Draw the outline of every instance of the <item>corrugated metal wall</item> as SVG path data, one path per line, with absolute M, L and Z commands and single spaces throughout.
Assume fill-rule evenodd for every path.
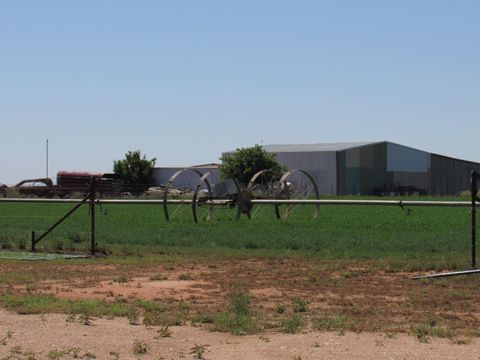
M 192 189 L 196 187 L 199 180 L 199 176 L 195 173 L 191 171 L 186 171 L 179 176 L 175 181 L 174 185 L 179 188 L 184 189 Z M 156 185 L 166 185 L 170 178 L 178 171 L 184 168 L 174 167 L 169 168 L 167 167 L 163 167 L 161 168 L 154 168 L 153 175 Z M 209 178 L 210 183 L 214 184 L 220 181 L 220 173 L 218 168 L 209 168 L 204 167 L 195 169 L 204 174 L 208 171 L 213 171 Z
M 440 155 L 432 154 L 431 157 L 431 193 L 438 195 L 450 195 L 459 193 L 470 189 L 470 174 L 472 170 L 480 172 L 480 164 L 470 162 L 446 157 Z
M 471 170 L 480 171 L 480 164 L 446 157 L 392 143 L 384 142 L 338 152 L 337 160 L 338 194 L 385 194 L 394 193 L 398 194 L 409 193 L 440 195 L 454 195 L 469 189 Z
M 347 150 L 339 151 L 337 155 L 337 173 L 338 195 L 355 194 L 366 194 L 373 193 L 375 189 L 383 188 L 386 176 L 387 154 L 386 143 L 377 143 Z
M 288 169 L 299 169 L 308 172 L 315 180 L 319 189 L 320 194 L 325 195 L 334 195 L 337 193 L 336 174 L 336 152 L 332 151 L 330 152 L 290 152 L 276 153 L 276 160 Z M 310 186 L 308 179 L 304 176 L 293 176 L 288 180 L 291 182 L 296 182 L 295 186 L 299 189 L 304 189 Z
M 433 154 L 401 145 L 388 142 L 381 142 L 338 151 L 304 151 L 278 152 L 274 153 L 277 161 L 288 169 L 298 169 L 307 171 L 315 180 L 322 195 L 375 194 L 413 194 L 454 195 L 469 189 L 470 173 L 473 170 L 480 172 L 480 164 Z M 300 176 L 294 176 L 289 179 L 299 189 L 304 189 L 310 186 L 307 178 Z
M 430 176 L 431 158 L 431 154 L 423 151 L 392 143 L 387 143 L 387 178 L 386 185 L 387 189 L 399 191 L 399 189 L 403 191 L 416 192 L 422 194 L 426 194 L 431 192 Z

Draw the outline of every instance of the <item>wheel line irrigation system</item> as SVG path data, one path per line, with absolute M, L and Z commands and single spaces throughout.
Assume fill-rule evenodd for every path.
M 263 199 L 252 198 L 252 186 L 256 179 L 270 171 L 263 170 L 254 175 L 246 190 L 242 190 L 237 181 L 233 179 L 236 190 L 236 199 L 213 199 L 212 186 L 208 180 L 210 172 L 203 174 L 194 169 L 186 168 L 174 174 L 170 179 L 164 191 L 163 200 L 102 199 L 97 197 L 96 180 L 92 177 L 88 193 L 83 199 L 55 199 L 33 198 L 0 198 L 0 203 L 71 203 L 76 205 L 39 237 L 32 230 L 31 250 L 35 253 L 37 243 L 45 237 L 84 204 L 88 204 L 90 209 L 90 226 L 91 254 L 95 255 L 96 251 L 95 228 L 95 206 L 105 204 L 128 205 L 163 205 L 164 213 L 166 220 L 170 220 L 168 205 L 191 205 L 194 222 L 198 222 L 197 208 L 200 204 L 208 206 L 208 221 L 211 217 L 211 208 L 215 206 L 231 206 L 237 208 L 237 220 L 243 212 L 250 218 L 250 211 L 256 205 L 274 205 L 277 218 L 281 218 L 278 206 L 309 205 L 315 205 L 314 219 L 318 216 L 320 206 L 330 205 L 361 206 L 397 206 L 403 209 L 407 207 L 471 207 L 471 270 L 424 275 L 415 277 L 412 279 L 431 278 L 480 273 L 476 268 L 476 208 L 480 200 L 478 196 L 478 182 L 480 178 L 480 173 L 471 171 L 471 201 L 426 201 L 394 200 L 342 200 L 320 199 L 318 188 L 313 179 L 308 173 L 302 170 L 289 170 L 281 177 L 276 189 L 283 189 L 287 187 L 287 178 L 296 173 L 307 178 L 310 182 L 316 199 L 271 198 Z M 187 171 L 192 171 L 199 176 L 199 180 L 191 199 L 168 199 L 168 190 L 178 176 Z M 198 199 L 199 192 L 202 184 L 206 185 L 208 195 L 206 199 Z

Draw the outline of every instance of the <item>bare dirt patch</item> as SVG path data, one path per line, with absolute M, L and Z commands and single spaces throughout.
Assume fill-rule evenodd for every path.
M 180 322 L 187 326 L 175 327 L 175 337 L 160 340 L 160 348 L 151 353 L 176 360 L 182 352 L 189 358 L 188 349 L 197 343 L 208 344 L 207 358 L 215 359 L 240 357 L 251 359 L 292 359 L 298 355 L 301 359 L 330 358 L 433 358 L 479 358 L 477 337 L 480 333 L 480 276 L 462 277 L 432 281 L 412 281 L 413 273 L 386 273 L 370 262 L 346 263 L 314 259 L 289 257 L 272 259 L 191 259 L 185 258 L 176 263 L 162 261 L 146 263 L 141 259 L 124 263 L 118 260 L 91 260 L 80 263 L 50 262 L 37 263 L 13 262 L 0 262 L 0 293 L 18 297 L 36 295 L 51 295 L 60 299 L 76 300 L 95 299 L 135 306 L 137 300 L 147 300 L 161 307 L 166 304 L 164 312 L 181 313 Z M 152 350 L 157 348 L 159 340 L 154 338 L 155 330 L 129 325 L 127 319 L 96 319 L 92 328 L 65 323 L 65 315 L 48 315 L 46 320 L 55 319 L 64 332 L 58 339 L 73 339 L 76 335 L 82 350 L 107 354 L 108 348 L 115 349 L 115 341 L 121 343 L 123 358 L 127 358 L 132 339 L 136 337 L 143 338 Z M 201 325 L 204 320 L 195 320 L 206 314 L 220 314 L 228 309 L 228 295 L 234 293 L 249 293 L 255 321 L 261 322 L 262 334 L 240 338 L 207 331 L 208 324 L 202 325 L 204 329 L 194 328 L 190 324 Z M 0 324 L 6 333 L 11 326 L 27 337 L 24 320 L 38 321 L 39 317 L 24 317 L 1 312 Z M 98 342 L 103 335 L 94 333 L 102 326 L 119 332 L 118 339 L 107 339 L 104 346 Z M 297 334 L 284 335 L 286 321 L 295 316 L 302 320 Z M 48 351 L 36 340 L 32 340 L 31 349 L 38 351 Z M 420 343 L 418 337 L 422 335 L 422 326 L 433 333 L 420 339 L 430 344 Z M 61 346 L 74 346 L 74 340 L 66 340 Z M 28 338 L 37 337 L 33 326 Z M 330 333 L 315 331 L 315 326 L 326 330 Z M 411 329 L 413 325 L 419 325 L 419 333 Z M 460 347 L 454 343 L 470 343 Z
M 342 336 L 332 333 L 305 333 L 294 335 L 289 335 L 278 333 L 268 333 L 261 336 L 249 336 L 237 337 L 227 334 L 206 331 L 201 328 L 188 326 L 172 327 L 170 337 L 158 338 L 158 327 L 131 326 L 123 317 L 110 320 L 98 319 L 90 326 L 65 321 L 65 315 L 52 314 L 44 315 L 16 315 L 0 310 L 0 334 L 11 334 L 5 341 L 5 345 L 0 345 L 0 357 L 7 357 L 12 351 L 33 352 L 36 359 L 45 359 L 53 354 L 66 353 L 61 359 L 86 358 L 93 355 L 98 359 L 193 359 L 192 352 L 196 345 L 204 348 L 204 359 L 219 360 L 230 359 L 234 360 L 293 359 L 410 359 L 480 359 L 480 344 L 476 339 L 465 345 L 453 345 L 449 340 L 435 339 L 427 344 L 420 343 L 410 336 L 400 335 L 390 338 L 380 333 L 346 334 Z M 134 345 L 136 341 L 145 345 L 146 355 L 134 355 Z
M 39 283 L 38 286 L 39 293 L 55 295 L 56 297 L 73 300 L 78 299 L 95 299 L 111 301 L 118 297 L 129 299 L 161 300 L 167 298 L 182 301 L 193 298 L 203 298 L 208 297 L 213 290 L 204 289 L 210 284 L 202 281 L 184 280 L 151 280 L 148 278 L 140 277 L 130 279 L 124 283 L 111 280 L 101 281 L 93 286 L 81 287 L 75 284 L 67 284 L 59 282 L 45 286 L 45 283 Z

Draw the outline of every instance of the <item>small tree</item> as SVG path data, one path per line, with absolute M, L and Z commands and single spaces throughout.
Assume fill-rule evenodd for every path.
M 144 192 L 153 182 L 153 170 L 156 160 L 155 158 L 148 160 L 145 155 L 141 156 L 140 150 L 133 151 L 130 151 L 125 154 L 125 159 L 114 161 L 113 169 L 114 173 L 118 174 L 122 180 L 128 187 L 130 191 L 137 192 Z
M 274 154 L 268 154 L 261 145 L 257 145 L 250 147 L 237 149 L 233 154 L 225 154 L 221 157 L 222 165 L 220 168 L 222 178 L 227 178 L 231 176 L 238 180 L 241 185 L 246 186 L 254 175 L 261 170 L 268 169 L 272 170 L 272 176 L 278 176 L 284 169 L 275 159 Z

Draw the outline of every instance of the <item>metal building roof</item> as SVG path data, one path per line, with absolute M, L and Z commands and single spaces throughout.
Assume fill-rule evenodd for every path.
M 207 163 L 205 164 L 192 165 L 184 166 L 166 166 L 154 167 L 154 169 L 182 169 L 186 168 L 205 169 L 216 169 L 220 167 L 222 165 L 218 163 Z
M 379 143 L 377 142 L 349 142 L 347 143 L 328 143 L 306 144 L 277 144 L 263 145 L 264 151 L 271 153 L 294 152 L 325 152 L 340 151 L 344 150 Z

